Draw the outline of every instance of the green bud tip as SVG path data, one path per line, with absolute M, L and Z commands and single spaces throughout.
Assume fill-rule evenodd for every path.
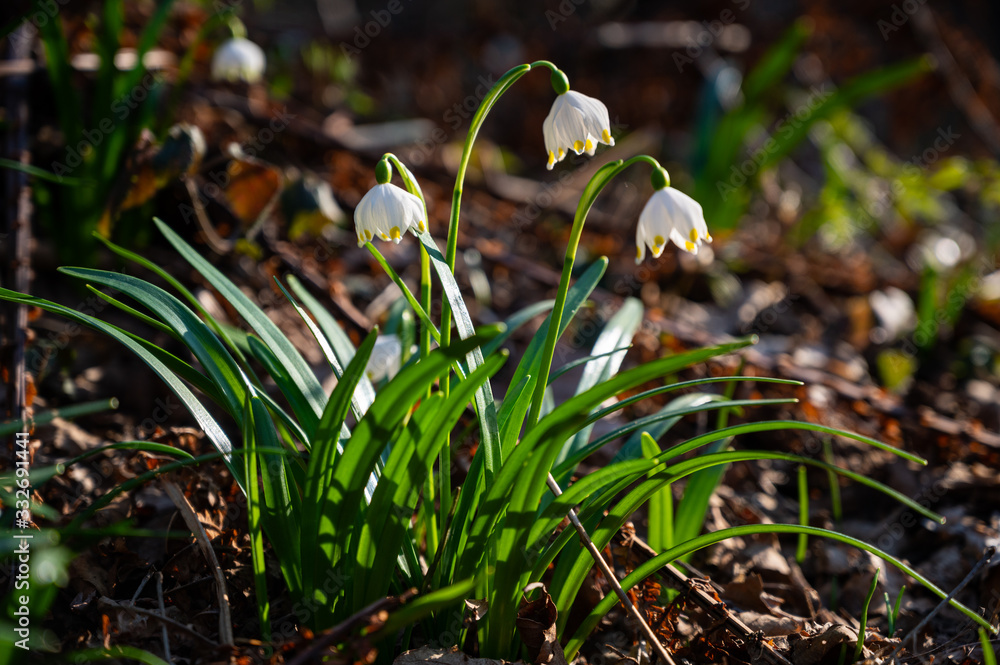
M 670 186 L 670 178 L 668 172 L 661 167 L 661 168 L 654 169 L 651 175 L 651 182 L 654 189 L 659 190 Z
M 387 159 L 383 159 L 378 162 L 375 171 L 378 184 L 385 184 L 390 182 L 392 177 L 392 171 L 390 163 Z
M 555 92 L 560 95 L 566 93 L 570 88 L 567 76 L 561 70 L 553 69 L 551 77 L 551 84 Z

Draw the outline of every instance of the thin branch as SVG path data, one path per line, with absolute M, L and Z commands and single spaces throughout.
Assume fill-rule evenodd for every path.
M 163 479 L 162 484 L 170 498 L 180 512 L 186 524 L 195 536 L 200 548 L 207 559 L 216 583 L 216 587 L 219 609 L 219 631 L 220 643 L 231 647 L 234 643 L 234 638 L 227 590 L 224 575 L 209 538 L 204 528 L 184 494 L 172 480 Z
M 700 583 L 681 572 L 672 564 L 668 564 L 658 571 L 658 575 L 674 588 L 685 594 L 687 598 L 699 606 L 712 620 L 717 622 L 745 641 L 749 645 L 754 645 L 760 649 L 760 654 L 765 660 L 773 665 L 793 665 L 756 632 L 751 629 L 720 601 L 705 591 Z M 644 562 L 653 558 L 659 554 L 637 536 L 629 535 L 627 542 L 620 530 L 616 537 L 620 545 L 626 545 Z
M 628 612 L 639 624 L 660 659 L 669 665 L 675 665 L 674 661 L 649 625 L 622 588 L 617 578 L 579 520 L 577 510 L 573 506 L 568 515 L 570 521 L 577 532 L 582 542 L 601 571 L 609 581 L 618 597 Z M 561 488 L 550 473 L 547 479 L 548 486 L 556 497 L 562 494 Z
M 917 639 L 921 630 L 965 587 L 992 558 L 996 551 L 995 547 L 991 546 L 986 549 L 983 556 L 961 582 L 906 636 L 900 642 L 890 654 L 889 659 L 893 660 L 906 643 L 912 637 L 914 653 L 917 647 Z
M 152 618 L 164 624 L 191 636 L 215 649 L 219 647 L 215 642 L 188 626 L 177 621 L 164 616 L 159 613 L 136 606 L 129 602 L 120 602 L 107 597 L 101 597 L 98 602 L 101 605 Z

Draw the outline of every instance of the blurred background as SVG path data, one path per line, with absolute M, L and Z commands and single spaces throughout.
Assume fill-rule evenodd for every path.
M 481 321 L 493 320 L 552 292 L 578 194 L 591 174 L 606 161 L 645 152 L 667 165 L 675 186 L 702 202 L 715 243 L 696 257 L 671 251 L 636 268 L 632 260 L 636 217 L 652 189 L 638 167 L 615 182 L 598 201 L 585 230 L 580 267 L 602 254 L 613 259 L 602 289 L 606 317 L 626 297 L 640 297 L 648 311 L 636 354 L 656 355 L 664 347 L 757 332 L 759 362 L 770 371 L 783 362 L 800 374 L 817 372 L 840 393 L 883 402 L 891 414 L 905 398 L 974 429 L 996 445 L 1000 421 L 996 396 L 1000 361 L 1000 276 L 995 266 L 1000 198 L 1000 75 L 994 34 L 998 8 L 990 2 L 700 2 L 461 2 L 297 0 L 293 2 L 12 2 L 5 5 L 7 159 L 22 159 L 67 181 L 37 178 L 31 193 L 36 280 L 43 295 L 57 264 L 100 262 L 94 229 L 135 250 L 150 245 L 153 214 L 198 239 L 235 270 L 304 273 L 359 331 L 385 315 L 387 280 L 355 246 L 350 212 L 374 181 L 373 166 L 382 153 L 392 150 L 419 175 L 429 199 L 432 229 L 443 240 L 450 188 L 472 113 L 496 78 L 515 64 L 548 58 L 565 71 L 573 88 L 607 103 L 617 146 L 546 169 L 541 126 L 554 97 L 545 70 L 525 76 L 498 103 L 475 144 L 464 203 L 459 278 L 475 295 Z M 241 29 L 267 55 L 262 77 L 251 82 L 213 80 L 210 61 L 220 45 Z M 386 250 L 403 272 L 415 277 L 415 247 L 406 243 Z M 16 201 L 26 174 L 7 177 L 6 201 Z M 599 328 L 599 321 L 577 335 L 581 349 Z
M 800 402 L 769 415 L 820 421 L 898 444 L 932 461 L 926 474 L 849 447 L 836 460 L 913 495 L 934 481 L 949 492 L 936 507 L 955 529 L 909 534 L 897 546 L 948 589 L 996 538 L 1000 458 L 1000 67 L 996 2 L 723 0 L 692 3 L 585 0 L 429 2 L 422 0 L 174 0 L 7 0 L 0 9 L 3 170 L 2 284 L 121 322 L 126 320 L 56 271 L 61 264 L 123 268 L 93 232 L 148 257 L 191 288 L 212 315 L 240 322 L 157 235 L 151 217 L 164 219 L 265 307 L 314 366 L 324 361 L 271 278 L 294 273 L 326 304 L 356 342 L 378 322 L 386 332 L 401 331 L 406 308 L 398 290 L 356 240 L 351 212 L 375 181 L 374 165 L 389 150 L 412 168 L 427 195 L 432 233 L 444 244 L 455 172 L 472 115 L 493 82 L 514 65 L 546 58 L 565 71 L 573 89 L 605 102 L 617 145 L 599 147 L 595 158 L 570 157 L 548 172 L 541 128 L 554 98 L 547 69 L 526 74 L 497 103 L 479 135 L 465 186 L 456 273 L 479 323 L 499 320 L 555 292 L 575 205 L 590 176 L 605 162 L 646 152 L 664 163 L 676 187 L 701 202 L 714 242 L 695 256 L 673 250 L 635 265 L 635 222 L 652 189 L 644 166 L 627 172 L 604 191 L 587 221 L 576 266 L 581 271 L 602 255 L 611 263 L 594 297 L 563 338 L 557 365 L 588 354 L 605 323 L 632 297 L 646 308 L 625 365 L 737 336 L 757 334 L 744 371 L 803 380 L 805 387 L 767 387 L 766 396 L 796 396 Z M 26 392 L 4 371 L 6 416 L 117 396 L 122 408 L 81 421 L 87 430 L 60 425 L 51 453 L 74 454 L 93 444 L 92 433 L 113 440 L 164 435 L 163 427 L 191 422 L 178 408 L 153 421 L 145 416 L 166 391 L 112 341 L 40 312 L 3 305 L 2 364 L 26 369 Z M 794 497 L 794 480 L 734 467 L 721 491 L 731 515 L 764 514 L 772 490 Z M 228 76 L 213 75 L 213 59 L 230 38 L 241 35 L 260 46 L 267 64 Z M 862 516 L 844 530 L 873 542 L 884 529 L 867 494 L 844 494 L 845 507 Z M 420 280 L 416 242 L 383 246 L 387 258 L 411 285 Z M 999 593 L 1000 575 L 994 566 L 976 599 Z M 734 373 L 736 360 L 695 370 Z M 791 436 L 777 443 L 802 453 L 803 441 Z M 511 340 L 523 346 L 537 327 L 532 324 Z

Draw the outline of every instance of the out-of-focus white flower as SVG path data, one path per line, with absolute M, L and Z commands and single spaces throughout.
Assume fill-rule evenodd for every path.
M 550 171 L 556 163 L 564 159 L 569 150 L 573 150 L 577 155 L 585 152 L 590 156 L 594 155 L 598 142 L 611 146 L 615 144 L 612 136 L 608 110 L 604 104 L 596 99 L 571 90 L 558 95 L 543 125 L 543 135 L 548 158 L 547 167 Z
M 212 79 L 231 81 L 241 80 L 250 83 L 258 82 L 263 74 L 266 62 L 263 50 L 256 43 L 244 38 L 232 38 L 218 47 L 213 56 L 211 67 Z
M 418 197 L 395 185 L 386 182 L 377 185 L 367 192 L 356 208 L 354 217 L 359 246 L 363 246 L 367 242 L 376 237 L 386 241 L 391 240 L 398 244 L 405 233 L 412 228 L 417 233 L 423 233 L 427 227 L 422 203 Z
M 401 363 L 402 345 L 400 337 L 394 334 L 387 334 L 378 336 L 373 348 L 365 371 L 369 379 L 376 383 L 387 379 L 391 380 L 399 371 Z
M 711 242 L 701 205 L 685 194 L 671 187 L 667 183 L 662 185 L 652 195 L 640 215 L 636 235 L 636 264 L 641 263 L 645 256 L 646 247 L 649 247 L 654 258 L 660 257 L 668 239 L 678 247 L 693 254 L 697 253 L 702 241 Z M 670 180 L 660 180 L 665 183 Z

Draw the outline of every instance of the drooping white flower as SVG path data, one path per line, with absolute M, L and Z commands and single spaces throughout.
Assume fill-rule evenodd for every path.
M 422 233 L 427 229 L 423 205 L 418 197 L 395 185 L 386 182 L 377 185 L 367 192 L 355 210 L 355 223 L 359 247 L 376 237 L 386 241 L 391 240 L 398 244 L 407 230 L 414 229 L 416 233 Z
M 543 125 L 543 136 L 548 157 L 547 169 L 551 170 L 556 163 L 564 159 L 569 150 L 573 150 L 577 155 L 585 152 L 590 156 L 594 155 L 598 143 L 614 146 L 608 110 L 604 104 L 596 99 L 571 90 L 558 95 Z
M 211 67 L 211 74 L 213 79 L 233 82 L 239 80 L 251 83 L 259 81 L 263 74 L 266 62 L 263 50 L 256 43 L 244 38 L 232 38 L 218 47 L 213 56 Z
M 640 215 L 636 233 L 636 264 L 641 263 L 645 256 L 646 247 L 649 247 L 654 258 L 658 258 L 662 253 L 667 241 L 671 241 L 680 249 L 696 254 L 702 242 L 711 242 L 712 238 L 708 231 L 701 205 L 689 196 L 669 186 L 669 184 L 657 189 L 646 204 Z

